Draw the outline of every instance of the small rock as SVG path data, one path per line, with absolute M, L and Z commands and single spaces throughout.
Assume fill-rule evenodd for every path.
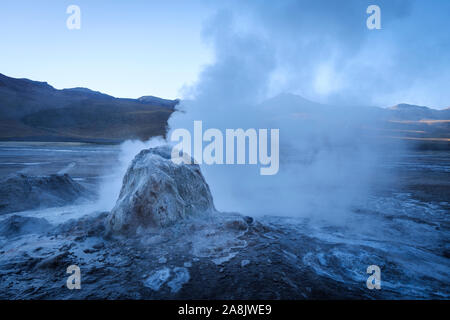
M 162 257 L 157 261 L 161 264 L 165 264 L 167 261 L 168 260 L 164 257 Z
M 249 263 L 250 265 L 250 260 L 245 260 L 247 259 L 241 261 L 241 267 L 244 267 L 248 265 Z
M 21 236 L 21 235 L 34 233 L 36 234 L 43 233 L 50 230 L 52 226 L 46 219 L 33 217 L 27 217 L 16 215 L 14 215 L 2 221 L 0 225 L 0 236 L 8 237 Z
M 100 242 L 101 243 L 98 243 L 94 245 L 93 246 L 94 249 L 101 249 L 105 247 L 104 243 Z
M 117 264 L 116 263 L 116 267 L 122 268 L 125 267 L 129 267 L 134 263 L 130 260 L 126 260 L 124 261 Z
M 41 269 L 50 268 L 52 269 L 60 267 L 66 264 L 66 260 L 69 254 L 69 252 L 64 252 L 62 253 L 56 254 L 46 258 L 42 260 L 38 263 L 36 265 L 36 269 Z
M 167 284 L 170 288 L 172 293 L 176 293 L 182 288 L 185 283 L 189 282 L 190 278 L 190 274 L 186 268 L 183 268 L 177 267 L 173 269 L 174 276 L 173 279 L 169 282 Z
M 252 217 L 248 216 L 244 216 L 244 219 L 247 224 L 251 225 L 253 223 L 254 219 Z
M 75 181 L 66 174 L 62 175 L 58 175 L 54 174 L 49 176 L 29 176 L 22 174 L 14 174 L 0 180 L 0 210 L 0 214 L 9 213 L 39 208 L 56 207 L 66 205 L 74 202 L 81 197 L 91 197 L 91 194 L 80 184 Z
M 228 229 L 242 231 L 247 230 L 247 225 L 244 221 L 240 219 L 235 219 L 237 220 L 231 220 L 226 222 L 225 225 Z
M 158 291 L 165 282 L 170 278 L 171 272 L 169 268 L 163 268 L 163 269 L 155 271 L 144 281 L 144 285 L 155 291 Z

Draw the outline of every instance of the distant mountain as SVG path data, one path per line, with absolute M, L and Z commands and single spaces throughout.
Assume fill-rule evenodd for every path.
M 118 142 L 128 139 L 140 139 L 145 140 L 152 136 L 166 134 L 167 121 L 179 100 L 167 100 L 151 96 L 133 99 L 116 98 L 106 94 L 85 88 L 77 88 L 58 90 L 44 82 L 13 78 L 0 74 L 0 140 L 68 141 Z
M 356 115 L 365 114 L 376 115 L 379 119 L 394 120 L 421 120 L 426 119 L 433 120 L 443 120 L 450 119 L 450 107 L 442 110 L 438 110 L 427 107 L 407 104 L 398 104 L 394 106 L 385 108 L 366 106 L 351 106 L 324 104 L 311 101 L 298 95 L 286 93 L 282 93 L 261 103 L 259 107 L 269 110 L 279 111 L 284 113 L 289 112 L 304 112 L 314 114 L 320 114 L 326 112 L 332 112 L 341 113 L 349 111 Z
M 423 119 L 432 120 L 439 120 L 450 119 L 450 108 L 442 110 L 437 110 L 429 108 L 425 106 L 421 106 L 406 104 L 399 104 L 392 107 L 386 109 L 390 110 L 390 114 L 393 118 L 397 118 L 399 120 L 425 120 Z
M 272 122 L 282 118 L 283 124 L 287 120 L 299 122 L 295 125 L 312 125 L 326 121 L 328 126 L 338 125 L 358 124 L 367 134 L 375 134 L 388 139 L 400 139 L 412 142 L 419 148 L 442 149 L 450 150 L 450 108 L 439 110 L 426 107 L 406 104 L 399 104 L 395 106 L 386 108 L 363 106 L 339 106 L 316 103 L 294 94 L 280 94 L 260 104 L 258 108 L 264 110 L 265 114 L 271 115 Z
M 138 99 L 138 100 L 144 103 L 152 104 L 167 107 L 173 109 L 180 101 L 179 99 L 171 100 L 163 99 L 158 97 L 152 96 L 144 96 L 139 98 Z
M 450 108 L 440 110 L 432 109 L 424 106 L 420 106 L 405 104 L 399 104 L 386 109 L 386 114 L 385 118 L 387 131 L 389 129 L 394 137 L 415 142 L 420 148 L 431 149 L 443 149 L 450 150 Z

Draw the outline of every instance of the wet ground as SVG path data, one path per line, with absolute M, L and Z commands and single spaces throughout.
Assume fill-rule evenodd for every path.
M 0 222 L 9 232 L 0 237 L 0 299 L 171 299 L 175 298 L 192 299 L 380 299 L 450 299 L 450 178 L 450 153 L 445 151 L 407 152 L 400 158 L 387 158 L 381 166 L 396 173 L 395 183 L 375 192 L 338 222 L 317 219 L 267 216 L 249 217 L 231 213 L 208 217 L 199 217 L 162 231 L 156 230 L 131 238 L 104 236 L 103 220 L 106 214 L 96 210 L 95 203 L 87 202 L 83 204 L 3 215 Z M 38 174 L 65 173 L 94 191 L 100 180 L 109 173 L 107 169 L 118 161 L 119 148 L 115 146 L 68 144 L 7 144 L 0 144 L 0 176 L 17 172 Z M 68 290 L 66 267 L 75 264 L 81 268 L 81 290 Z M 372 264 L 381 268 L 381 290 L 369 290 L 366 285 L 367 269 Z M 30 233 L 26 225 L 41 226 Z

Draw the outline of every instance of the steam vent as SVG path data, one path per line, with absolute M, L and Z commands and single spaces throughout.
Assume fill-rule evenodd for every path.
M 176 164 L 171 161 L 171 149 L 168 145 L 141 151 L 133 160 L 124 177 L 121 191 L 115 206 L 107 217 L 106 228 L 109 233 L 135 233 L 140 229 L 145 229 L 151 227 L 166 227 L 186 218 L 194 215 L 214 212 L 215 209 L 209 187 L 200 171 L 200 167 L 196 164 Z

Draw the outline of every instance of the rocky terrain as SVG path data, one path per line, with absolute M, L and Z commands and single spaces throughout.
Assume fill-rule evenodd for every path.
M 376 297 L 377 293 L 366 290 L 361 284 L 332 281 L 328 277 L 317 275 L 313 269 L 301 263 L 301 256 L 318 245 L 311 238 L 295 236 L 294 231 L 262 224 L 250 218 L 229 214 L 212 216 L 207 219 L 187 220 L 175 226 L 150 232 L 144 236 L 103 238 L 105 213 L 97 216 L 68 222 L 47 232 L 42 228 L 22 241 L 15 239 L 14 245 L 2 243 L 2 256 L 0 263 L 2 289 L 0 298 L 7 299 L 197 299 L 294 299 L 317 298 L 353 298 Z M 74 263 L 81 268 L 82 280 L 82 290 L 69 290 L 66 286 L 66 268 Z M 13 235 L 9 232 L 9 238 L 20 236 L 24 232 Z M 7 224 L 15 222 L 7 220 Z M 288 241 L 280 241 L 283 237 Z
M 318 220 L 276 217 L 252 217 L 216 211 L 207 185 L 197 165 L 175 165 L 168 158 L 167 149 L 163 147 L 142 151 L 132 162 L 125 176 L 120 196 L 112 212 L 93 212 L 79 218 L 70 218 L 56 222 L 26 214 L 5 214 L 0 222 L 0 299 L 318 299 L 427 298 L 444 299 L 449 297 L 448 243 L 444 240 L 449 229 L 447 220 L 448 204 L 444 198 L 428 199 L 424 202 L 413 198 L 407 193 L 394 193 L 370 199 L 367 207 L 356 210 L 340 224 L 332 224 Z M 366 286 L 366 267 L 373 263 L 382 268 L 382 290 L 369 290 Z M 81 289 L 69 290 L 65 284 L 69 276 L 66 271 L 69 265 L 78 265 L 81 271 Z M 59 214 L 64 217 L 67 209 L 63 209 Z M 425 188 L 422 193 L 430 194 Z

